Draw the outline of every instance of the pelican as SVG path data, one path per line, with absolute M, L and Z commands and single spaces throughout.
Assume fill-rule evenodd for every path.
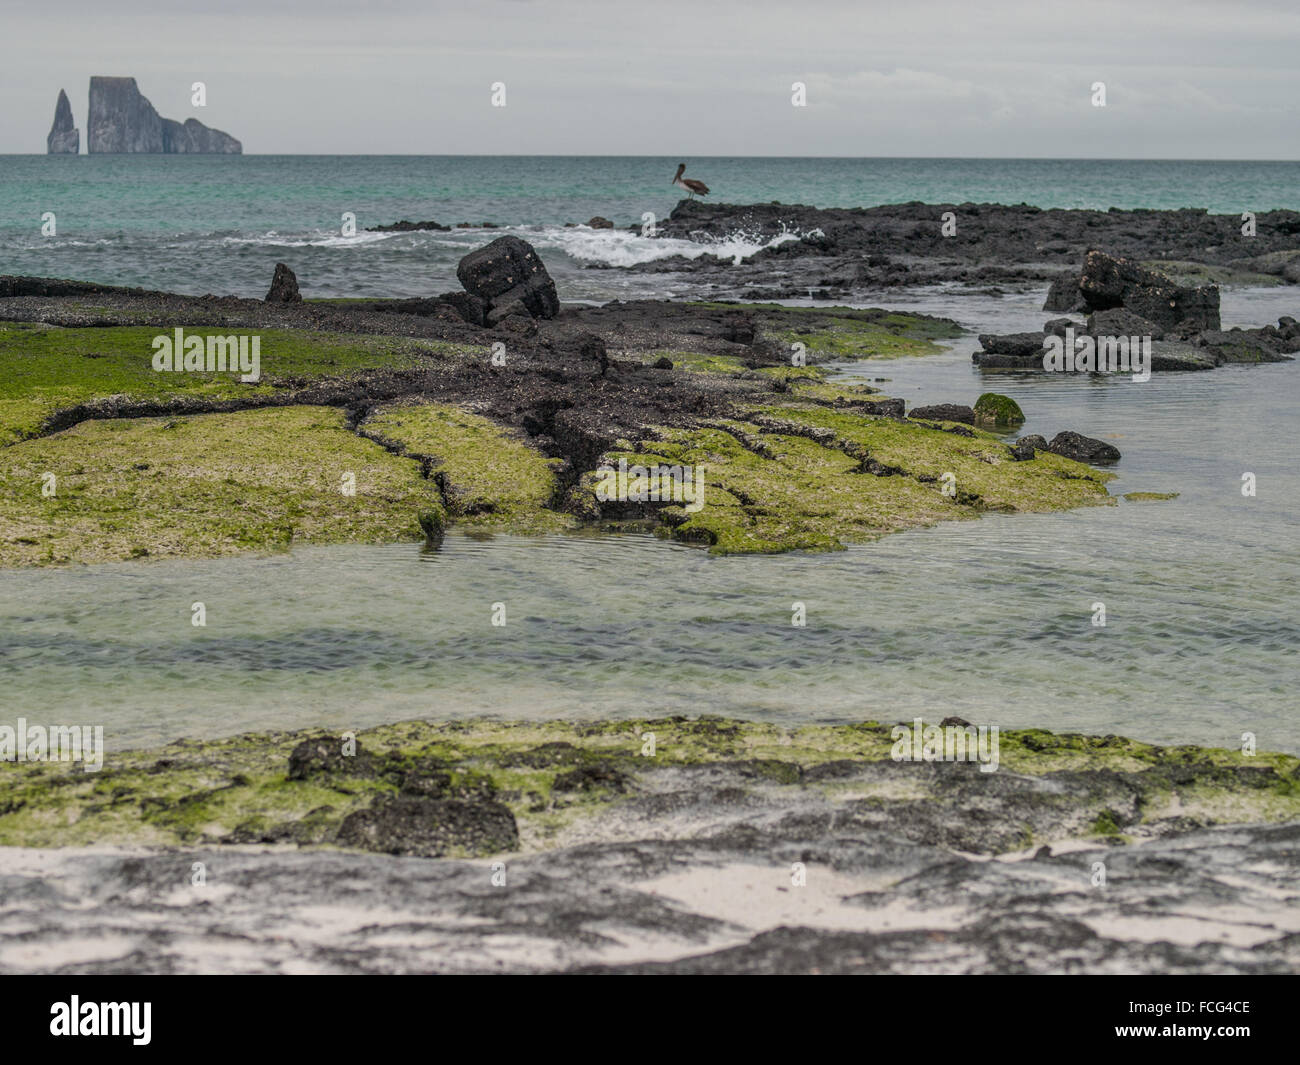
M 679 165 L 671 184 L 676 186 L 688 192 L 689 198 L 693 199 L 696 194 L 705 195 L 709 194 L 709 187 L 702 182 L 694 179 L 683 177 L 685 163 Z

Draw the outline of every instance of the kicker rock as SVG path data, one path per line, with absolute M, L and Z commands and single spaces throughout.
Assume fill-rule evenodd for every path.
M 88 132 L 88 152 L 93 153 L 157 153 L 180 154 L 201 153 L 242 154 L 241 142 L 221 131 L 212 129 L 192 118 L 183 123 L 161 118 L 147 98 L 140 93 L 134 78 L 93 76 L 90 81 Z
M 47 154 L 78 154 L 80 146 L 79 132 L 76 128 L 69 100 L 64 90 L 60 89 L 57 100 L 53 125 L 47 137 Z

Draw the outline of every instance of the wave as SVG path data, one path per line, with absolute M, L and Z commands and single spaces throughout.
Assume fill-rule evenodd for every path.
M 650 238 L 630 230 L 593 229 L 586 226 L 543 227 L 532 242 L 540 249 L 557 249 L 581 264 L 624 268 L 678 256 L 693 260 L 707 254 L 730 259 L 737 264 L 766 248 L 801 239 L 804 234 L 788 230 L 766 240 L 760 235 L 738 230 L 719 238 L 686 239 L 659 237 Z

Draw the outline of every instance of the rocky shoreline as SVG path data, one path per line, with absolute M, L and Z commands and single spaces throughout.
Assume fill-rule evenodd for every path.
M 786 972 L 1288 972 L 1300 965 L 1300 913 L 1293 887 L 1300 864 L 1300 764 L 1296 758 L 1027 730 L 1001 732 L 996 771 L 973 761 L 896 761 L 898 727 L 874 722 L 791 728 L 729 719 L 672 717 L 630 722 L 407 722 L 354 734 L 258 734 L 112 755 L 98 774 L 74 766 L 0 763 L 0 837 L 9 905 L 0 928 L 0 972 L 413 972 L 561 971 Z
M 687 273 L 702 286 L 740 299 L 759 300 L 795 298 L 854 299 L 887 290 L 952 283 L 976 289 L 1025 289 L 1071 276 L 1090 250 L 1099 249 L 1184 280 L 1231 284 L 1300 284 L 1300 212 L 1281 210 L 1253 214 L 1253 235 L 1240 215 L 1212 215 L 1200 208 L 1174 211 L 1043 209 L 1026 205 L 905 203 L 868 208 L 830 209 L 784 204 L 729 205 L 683 200 L 655 229 L 654 236 L 711 243 L 739 234 L 754 242 L 779 241 L 738 262 L 708 254 L 695 258 L 673 255 L 626 269 L 649 273 Z
M 961 331 L 949 320 L 884 310 L 644 301 L 561 308 L 553 281 L 530 245 L 505 236 L 466 256 L 458 271 L 465 290 L 416 300 L 304 302 L 292 271 L 280 263 L 266 300 L 196 297 L 41 278 L 0 277 L 0 358 L 13 364 L 3 379 L 0 480 L 20 503 L 0 526 L 0 565 L 27 565 L 282 548 L 296 543 L 436 538 L 452 522 L 505 531 L 552 531 L 588 523 L 607 528 L 646 522 L 663 535 L 725 553 L 836 548 L 896 531 L 995 511 L 1043 511 L 1110 502 L 1103 473 L 1081 464 L 1073 426 L 1051 443 L 1004 441 L 1023 416 L 945 419 L 942 411 L 906 418 L 905 404 L 871 387 L 837 382 L 823 368 L 828 361 L 924 354 Z M 204 371 L 203 357 L 233 332 L 257 331 L 262 352 L 256 381 Z M 191 373 L 155 373 L 149 362 L 156 343 L 186 342 L 200 349 Z M 680 486 L 687 470 L 699 472 L 708 505 L 659 492 L 661 475 Z M 646 474 L 611 498 L 602 488 L 609 469 L 671 472 Z M 222 463 L 241 440 L 259 442 L 256 462 Z M 205 471 L 204 507 L 185 505 L 196 465 Z M 64 477 L 65 492 L 47 497 L 37 491 L 46 471 Z M 349 472 L 362 484 L 353 496 L 336 489 Z

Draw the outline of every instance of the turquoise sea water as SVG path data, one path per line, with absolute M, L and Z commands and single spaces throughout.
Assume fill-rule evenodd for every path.
M 403 219 L 525 227 L 569 299 L 604 299 L 627 294 L 651 294 L 668 282 L 589 268 L 626 265 L 676 253 L 697 254 L 709 249 L 684 242 L 648 241 L 626 230 L 649 212 L 665 218 L 681 196 L 670 184 L 678 159 L 641 157 L 83 156 L 0 156 L 0 273 L 66 277 L 200 293 L 264 296 L 277 259 L 293 266 L 308 297 L 419 295 L 455 288 L 455 262 L 493 234 L 477 228 L 446 233 L 374 234 L 364 228 Z M 1071 160 L 693 158 L 687 172 L 708 182 L 718 203 L 784 202 L 825 206 L 864 206 L 911 201 L 1027 203 L 1043 207 L 1202 208 L 1226 213 L 1300 207 L 1300 162 L 1236 162 Z M 752 254 L 761 244 L 740 231 L 725 242 L 730 254 Z M 618 232 L 564 227 L 598 215 L 614 221 Z M 55 213 L 56 236 L 41 236 L 42 214 Z M 356 214 L 357 235 L 341 235 L 343 213 Z

